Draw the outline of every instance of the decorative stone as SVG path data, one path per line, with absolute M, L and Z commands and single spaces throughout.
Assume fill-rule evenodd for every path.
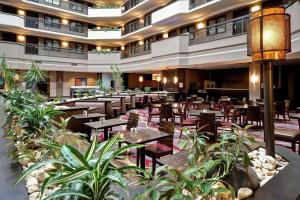
M 265 158 L 267 162 L 268 163 L 272 165 L 276 165 L 276 160 L 271 156 L 267 155 L 266 157 L 265 155 Z
M 272 164 L 274 165 L 268 163 L 264 163 L 263 162 L 262 167 L 271 171 L 275 170 L 276 166 L 276 164 Z
M 30 177 L 27 181 L 26 183 L 27 187 L 32 186 L 37 186 L 38 184 L 38 180 L 34 177 Z
M 38 151 L 35 156 L 35 160 L 40 160 L 42 156 L 42 153 L 39 151 Z
M 264 148 L 259 148 L 259 153 L 265 155 L 266 152 Z
M 272 178 L 274 177 L 272 176 L 268 176 L 260 182 L 260 187 L 261 187 L 265 184 Z
M 38 186 L 29 186 L 28 188 L 28 192 L 29 194 L 39 191 L 39 190 Z
M 42 171 L 40 171 L 36 176 L 37 179 L 39 183 L 40 183 L 44 182 L 45 178 L 49 177 L 49 175 Z
M 265 174 L 268 176 L 274 176 L 276 173 L 276 171 L 269 171 Z
M 252 190 L 249 188 L 240 188 L 238 191 L 237 198 L 240 200 L 244 199 L 251 196 L 253 194 L 253 190 Z
M 29 198 L 38 199 L 40 195 L 40 192 L 33 192 L 35 193 L 31 193 L 29 196 Z
M 258 158 L 261 163 L 266 163 L 267 162 L 265 157 L 261 155 L 259 155 Z
M 48 172 L 52 170 L 57 169 L 51 164 L 47 164 L 44 168 L 44 172 Z
M 28 167 L 32 166 L 36 163 L 32 162 L 29 162 L 27 166 Z

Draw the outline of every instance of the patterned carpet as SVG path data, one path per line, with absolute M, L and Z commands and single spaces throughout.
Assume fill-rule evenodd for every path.
M 138 128 L 144 128 L 146 127 L 153 128 L 157 129 L 159 126 L 158 121 L 159 123 L 159 119 L 157 117 L 153 117 L 151 122 L 149 124 L 148 121 L 148 113 L 147 109 L 136 109 L 130 111 L 125 114 L 127 115 L 122 115 L 121 114 L 120 119 L 127 119 L 130 112 L 134 112 L 139 114 L 140 118 Z M 276 128 L 292 130 L 298 131 L 299 129 L 298 125 L 298 121 L 293 119 L 284 123 L 282 119 L 278 119 L 280 120 L 275 120 L 275 126 Z M 183 138 L 179 138 L 180 132 L 181 129 L 179 125 L 176 125 L 173 144 L 173 149 L 174 153 L 181 151 L 183 149 L 180 149 L 179 144 L 181 140 L 184 140 L 184 136 L 181 137 Z M 124 163 L 134 165 L 136 161 L 136 154 L 135 150 L 132 150 L 129 155 L 130 156 L 125 156 L 124 158 L 119 160 L 120 164 Z M 256 140 L 261 142 L 264 140 L 263 131 L 262 129 L 254 129 L 249 131 L 255 138 Z M 276 144 L 285 146 L 290 147 L 291 145 L 292 144 L 284 142 L 278 141 L 276 141 Z M 151 158 L 146 157 L 146 167 L 150 167 L 151 165 Z M 126 127 L 120 126 L 112 128 L 114 132 L 115 131 L 121 130 Z M 100 135 L 100 140 L 103 140 L 103 133 L 100 132 L 99 137 Z M 179 124 L 179 118 L 177 118 L 175 122 Z M 298 144 L 296 147 L 297 151 L 298 149 Z

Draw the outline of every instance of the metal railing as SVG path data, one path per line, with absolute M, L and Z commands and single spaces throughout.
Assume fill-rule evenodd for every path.
M 122 35 L 126 35 L 130 33 L 134 32 L 143 28 L 151 25 L 152 21 L 152 19 L 151 15 L 148 15 L 144 17 L 143 20 L 137 20 L 128 24 L 124 26 L 124 31 L 123 29 Z
M 200 6 L 213 0 L 190 0 L 190 9 L 192 9 Z
M 69 1 L 63 0 L 26 0 L 32 2 L 41 4 L 58 8 L 65 10 L 88 15 L 88 6 L 82 4 Z
M 240 17 L 229 20 L 209 26 L 206 27 L 202 29 L 196 31 L 190 34 L 190 45 L 193 45 L 211 41 L 240 35 L 248 33 L 247 32 L 247 24 L 249 20 L 249 15 L 245 15 L 245 16 Z
M 121 57 L 122 59 L 134 57 L 140 56 L 148 54 L 152 53 L 151 52 L 151 43 L 149 43 L 147 44 L 141 45 L 136 47 L 132 47 L 121 51 Z
M 88 37 L 88 29 L 84 27 L 74 26 L 67 25 L 59 23 L 54 23 L 50 21 L 38 19 L 30 17 L 24 17 L 25 25 L 25 27 L 39 29 L 48 31 L 61 33 L 79 36 L 86 37 Z
M 129 0 L 122 5 L 123 10 L 122 8 L 122 13 L 126 12 L 127 11 L 136 6 L 142 2 L 146 0 Z
M 83 50 L 70 49 L 66 48 L 54 47 L 50 47 L 42 45 L 36 44 L 17 44 L 20 45 L 24 45 L 24 54 L 35 55 L 41 56 L 58 57 L 64 58 L 81 59 L 88 59 L 88 52 Z

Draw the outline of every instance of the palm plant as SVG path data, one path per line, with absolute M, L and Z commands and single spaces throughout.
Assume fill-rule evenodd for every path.
M 47 74 L 46 72 L 41 70 L 36 63 L 33 62 L 30 70 L 29 70 L 25 73 L 24 78 L 26 85 L 27 88 L 31 88 L 32 93 L 33 92 L 36 92 L 37 88 L 37 85 L 42 82 L 45 82 L 47 78 Z
M 117 185 L 127 192 L 127 180 L 125 177 L 125 173 L 129 171 L 141 171 L 140 168 L 133 166 L 128 166 L 119 168 L 115 167 L 112 163 L 115 158 L 126 151 L 131 148 L 137 148 L 141 145 L 132 145 L 124 146 L 116 150 L 112 149 L 119 141 L 119 133 L 111 139 L 98 145 L 97 144 L 97 137 L 95 136 L 91 144 L 86 152 L 82 153 L 70 145 L 65 145 L 61 148 L 60 153 L 63 159 L 54 159 L 38 163 L 28 168 L 17 180 L 16 184 L 29 175 L 33 171 L 50 163 L 55 165 L 56 169 L 51 172 L 50 177 L 46 178 L 42 186 L 41 193 L 41 199 L 46 188 L 56 185 L 62 186 L 61 188 L 43 200 L 64 198 L 69 200 L 72 196 L 76 199 L 103 200 L 114 199 L 118 199 L 118 194 L 112 190 L 112 186 Z
M 4 85 L 5 87 L 5 91 L 9 91 L 16 87 L 16 78 L 15 80 L 16 75 L 16 71 L 12 69 L 10 69 L 9 65 L 8 65 L 6 60 L 5 57 L 2 57 L 0 69 L 0 74 L 4 79 L 5 83 Z
M 122 73 L 120 70 L 120 69 L 117 65 L 115 66 L 111 66 L 112 73 L 115 84 L 115 92 L 120 93 L 122 89 L 123 82 Z
M 102 79 L 98 79 L 96 83 L 100 91 L 105 92 L 106 90 L 106 89 L 103 83 Z

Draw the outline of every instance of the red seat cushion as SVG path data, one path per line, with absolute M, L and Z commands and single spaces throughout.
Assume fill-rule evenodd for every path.
M 163 154 L 163 155 L 167 154 L 171 154 L 172 152 L 172 148 L 164 144 L 158 142 L 156 143 L 146 145 L 145 150 L 146 148 L 146 154 Z

